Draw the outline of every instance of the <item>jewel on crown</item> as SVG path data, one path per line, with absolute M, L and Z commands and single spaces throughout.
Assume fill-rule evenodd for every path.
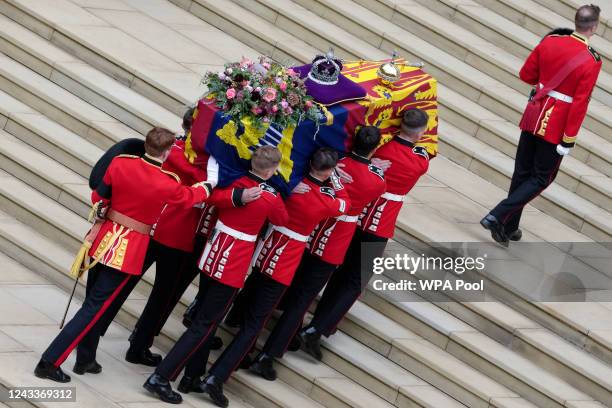
M 330 48 L 328 52 L 324 55 L 318 55 L 313 59 L 311 68 L 308 74 L 309 79 L 321 85 L 334 85 L 338 83 L 338 79 L 342 68 L 342 64 L 341 60 L 335 57 L 334 54 L 333 48 Z

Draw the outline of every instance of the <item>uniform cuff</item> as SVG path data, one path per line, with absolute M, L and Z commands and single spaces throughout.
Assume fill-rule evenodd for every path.
M 234 188 L 232 192 L 232 197 L 231 197 L 234 207 L 239 207 L 245 205 L 242 201 L 242 194 L 244 190 L 243 188 Z
M 564 135 L 560 144 L 564 147 L 570 148 L 574 146 L 576 140 L 576 136 L 572 136 Z

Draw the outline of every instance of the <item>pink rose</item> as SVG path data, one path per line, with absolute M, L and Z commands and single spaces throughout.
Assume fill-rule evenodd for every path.
M 240 62 L 240 65 L 246 67 L 250 66 L 254 63 L 253 62 L 251 59 L 243 57 Z
M 287 87 L 287 83 L 285 82 L 281 82 L 279 86 L 279 87 L 282 91 L 286 91 Z
M 271 66 L 270 63 L 266 62 L 263 62 L 262 65 L 265 69 L 270 69 Z
M 281 102 L 281 105 L 283 109 L 287 109 L 289 105 L 288 103 L 284 98 Z
M 230 88 L 226 91 L 226 95 L 227 99 L 233 99 L 236 95 L 236 90 L 234 88 Z
M 277 93 L 277 91 L 273 88 L 266 88 L 263 94 L 262 99 L 267 102 L 271 102 L 276 99 Z
M 251 112 L 254 114 L 258 115 L 262 113 L 264 111 L 259 107 L 253 107 L 252 109 L 251 107 Z
M 309 109 L 313 106 L 313 102 L 310 100 L 309 100 L 305 102 L 305 106 L 308 110 Z
M 275 113 L 278 111 L 278 107 L 277 105 L 273 105 L 272 108 L 272 112 Z
M 292 70 L 294 69 L 288 68 L 290 69 L 286 69 L 288 70 L 286 71 L 289 76 L 295 76 L 297 74 L 296 71 Z

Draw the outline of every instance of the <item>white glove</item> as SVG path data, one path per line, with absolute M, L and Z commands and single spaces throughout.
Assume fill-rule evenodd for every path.
M 559 144 L 556 146 L 556 150 L 559 155 L 564 156 L 570 153 L 570 148 L 562 146 L 563 145 Z

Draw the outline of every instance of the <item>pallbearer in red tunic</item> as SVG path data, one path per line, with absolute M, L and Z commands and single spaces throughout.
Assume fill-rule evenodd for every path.
M 310 174 L 303 179 L 301 188 L 308 191 L 301 193 L 293 193 L 285 202 L 289 218 L 285 224 L 275 224 L 271 222 L 265 234 L 260 240 L 254 256 L 254 267 L 243 289 L 238 296 L 228 317 L 228 321 L 234 320 L 240 329 L 232 341 L 213 365 L 202 388 L 218 406 L 225 406 L 227 402 L 222 386 L 250 350 L 262 328 L 280 300 L 291 281 L 302 256 L 309 235 L 317 223 L 329 216 L 343 216 L 349 207 L 348 196 L 339 181 L 331 182 L 330 178 L 337 163 L 338 153 L 331 148 L 321 148 L 313 154 L 310 164 Z
M 535 86 L 520 123 L 520 127 L 522 131 L 517 149 L 514 171 L 507 199 L 503 200 L 486 216 L 480 221 L 483 227 L 491 231 L 492 238 L 504 246 L 508 246 L 510 240 L 519 241 L 522 235 L 519 225 L 523 207 L 536 197 L 554 181 L 563 157 L 574 145 L 578 132 L 586 114 L 590 97 L 602 65 L 601 58 L 589 44 L 588 39 L 597 31 L 600 9 L 596 5 L 586 5 L 579 8 L 575 17 L 576 30 L 572 34 L 554 32 L 544 38 L 528 57 L 520 72 L 521 80 Z
M 89 253 L 94 260 L 88 274 L 86 297 L 82 306 L 73 318 L 63 329 L 43 354 L 35 370 L 37 376 L 61 382 L 70 382 L 70 378 L 59 368 L 74 348 L 78 346 L 77 359 L 74 371 L 80 374 L 87 372 L 100 373 L 101 367 L 95 360 L 95 353 L 101 332 L 104 328 L 103 322 L 112 316 L 102 316 L 109 311 L 116 311 L 129 294 L 130 282 L 140 276 L 149 241 L 149 234 L 163 207 L 167 204 L 180 206 L 186 210 L 206 200 L 211 192 L 211 187 L 201 182 L 193 187 L 181 186 L 176 175 L 161 170 L 162 163 L 168 156 L 170 147 L 175 139 L 174 134 L 166 129 L 155 128 L 147 134 L 145 142 L 145 156 L 120 156 L 113 159 L 105 173 L 102 182 L 92 194 L 92 201 L 103 205 L 106 211 L 99 210 L 98 215 L 105 214 L 105 220 L 96 226 L 99 230 Z
M 423 148 L 414 146 L 427 128 L 428 116 L 423 110 L 413 109 L 405 112 L 402 121 L 400 134 L 376 151 L 373 159 L 383 167 L 386 184 L 385 192 L 378 198 L 373 200 L 364 210 L 360 219 L 361 224 L 352 239 L 343 264 L 334 272 L 325 289 L 310 324 L 299 332 L 299 338 L 302 348 L 317 359 L 321 360 L 320 335 L 329 336 L 335 332 L 335 328 L 364 290 L 373 273 L 371 259 L 383 255 L 387 240 L 392 237 L 396 220 L 406 195 L 427 170 L 429 156 Z M 362 247 L 367 251 L 362 256 Z
M 345 252 L 355 230 L 358 216 L 366 204 L 380 195 L 384 190 L 384 182 L 381 170 L 371 164 L 369 158 L 379 144 L 381 136 L 377 127 L 363 127 L 357 133 L 352 142 L 353 152 L 341 160 L 342 173 L 353 181 L 345 185 L 351 204 L 347 213 L 323 220 L 311 235 L 310 249 L 306 250 L 294 279 L 283 300 L 283 312 L 251 369 L 268 380 L 275 380 L 276 374 L 273 365 L 273 359 L 282 357 L 292 339 L 301 325 L 304 316 L 310 305 L 344 257 Z
M 270 146 L 263 146 L 254 151 L 251 161 L 252 171 L 226 188 L 216 189 L 208 201 L 219 209 L 218 220 L 211 234 L 200 259 L 199 266 L 202 271 L 199 292 L 201 304 L 190 326 L 144 384 L 145 388 L 159 396 L 163 401 L 177 403 L 182 400 L 181 396 L 172 390 L 169 381 L 174 381 L 186 365 L 185 386 L 191 385 L 205 370 L 209 349 L 206 343 L 213 337 L 218 324 L 225 314 L 239 289 L 243 286 L 255 245 L 256 238 L 266 220 L 278 225 L 284 225 L 287 221 L 287 213 L 281 197 L 266 181 L 277 171 L 281 156 L 279 150 Z
M 155 336 L 159 334 L 167 319 L 189 285 L 199 272 L 196 265 L 206 239 L 196 235 L 203 209 L 196 207 L 186 210 L 179 206 L 168 205 L 163 210 L 154 228 L 145 263 L 144 270 L 148 270 L 152 264 L 156 263 L 156 271 L 154 283 L 146 305 L 129 339 L 130 345 L 125 357 L 128 362 L 152 366 L 156 366 L 162 360 L 160 355 L 151 353 L 149 349 L 153 343 Z M 163 164 L 163 168 L 178 175 L 183 185 L 190 185 L 203 180 L 214 188 L 218 179 L 218 165 L 214 157 L 203 154 L 198 155 L 196 162 L 192 164 L 185 156 L 185 141 L 177 141 L 172 147 L 169 157 Z

